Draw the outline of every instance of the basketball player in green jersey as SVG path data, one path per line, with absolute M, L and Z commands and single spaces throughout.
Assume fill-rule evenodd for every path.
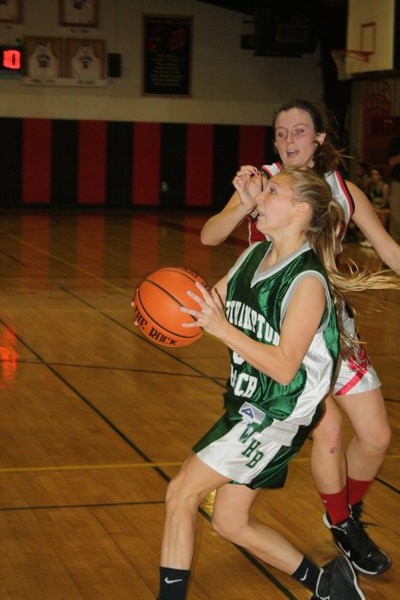
M 278 533 L 250 516 L 250 510 L 261 488 L 282 487 L 285 481 L 288 463 L 295 455 L 322 414 L 324 398 L 329 392 L 339 354 L 340 342 L 345 350 L 357 343 L 340 330 L 336 316 L 335 304 L 345 292 L 366 287 L 387 287 L 379 276 L 341 275 L 334 264 L 343 217 L 342 211 L 324 180 L 311 171 L 290 168 L 269 179 L 267 186 L 256 198 L 258 212 L 257 227 L 269 240 L 253 244 L 246 250 L 226 276 L 209 292 L 199 284 L 199 296 L 189 293 L 199 304 L 199 310 L 181 309 L 195 317 L 194 323 L 186 325 L 200 327 L 226 344 L 231 354 L 231 370 L 225 394 L 225 414 L 194 447 L 194 451 L 168 486 L 166 501 L 166 516 L 161 556 L 159 600 L 185 600 L 195 542 L 195 517 L 200 502 L 211 491 L 216 490 L 213 512 L 213 526 L 220 535 L 244 548 L 259 559 L 289 574 L 310 590 L 315 600 L 352 600 L 364 598 L 351 565 L 345 556 L 340 556 L 321 568 L 303 555 Z M 251 175 L 244 174 L 234 179 L 234 185 L 241 195 L 247 194 Z
M 324 507 L 323 521 L 330 530 L 337 548 L 349 558 L 355 568 L 362 573 L 374 576 L 386 572 L 391 566 L 391 559 L 371 538 L 362 517 L 365 498 L 381 467 L 391 438 L 391 430 L 379 379 L 363 344 L 341 359 L 332 391 L 325 401 L 325 414 L 312 433 L 311 471 Z M 263 238 L 251 216 L 255 208 L 254 198 L 260 189 L 264 175 L 273 176 L 284 166 L 311 168 L 325 178 L 343 211 L 344 219 L 343 236 L 352 220 L 362 231 L 385 265 L 400 274 L 400 247 L 385 229 L 364 192 L 351 181 L 345 181 L 340 171 L 344 156 L 338 147 L 336 119 L 326 106 L 303 99 L 293 99 L 276 110 L 273 121 L 274 143 L 280 162 L 261 166 L 262 178 L 257 167 L 246 165 L 239 168 L 253 174 L 255 186 L 253 194 L 241 199 L 235 192 L 221 211 L 210 218 L 203 227 L 201 234 L 202 243 L 212 245 L 221 244 L 244 219 L 248 222 L 250 243 Z M 343 302 L 340 314 L 345 329 L 352 338 L 356 334 L 355 322 Z M 349 443 L 344 445 L 342 409 L 355 432 Z

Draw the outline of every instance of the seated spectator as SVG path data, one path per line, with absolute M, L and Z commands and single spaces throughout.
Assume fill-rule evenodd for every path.
M 384 180 L 384 176 L 382 171 L 376 167 L 371 168 L 371 180 L 368 195 L 374 207 L 378 209 L 382 209 L 387 207 L 389 202 L 389 195 L 390 187 L 388 183 Z
M 386 230 L 388 230 L 390 214 L 389 203 L 390 185 L 385 181 L 383 172 L 378 167 L 373 167 L 371 170 L 371 182 L 369 190 L 369 197 L 373 206 L 374 206 L 375 210 Z
M 364 161 L 359 161 L 355 166 L 350 180 L 363 191 L 368 197 L 371 179 L 370 178 L 370 164 Z M 371 247 L 368 241 L 353 221 L 350 221 L 344 240 L 344 242 L 360 242 L 364 246 Z
M 388 231 L 390 214 L 389 201 L 390 185 L 385 181 L 383 171 L 377 167 L 371 167 L 370 174 L 371 179 L 370 180 L 369 190 L 367 194 L 377 214 L 386 230 Z M 371 243 L 363 236 L 359 243 L 364 247 L 372 247 Z
M 371 180 L 370 173 L 370 167 L 368 163 L 364 161 L 360 161 L 355 165 L 353 178 L 352 176 L 351 180 L 359 187 L 368 195 L 369 188 Z

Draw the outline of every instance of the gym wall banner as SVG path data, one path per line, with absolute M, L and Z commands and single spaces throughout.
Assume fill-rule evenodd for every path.
M 142 93 L 146 95 L 191 96 L 191 64 L 192 42 L 192 17 L 165 15 L 143 15 L 143 82 Z

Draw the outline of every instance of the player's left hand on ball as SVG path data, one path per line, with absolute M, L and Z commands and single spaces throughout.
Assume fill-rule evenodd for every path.
M 211 334 L 217 336 L 220 329 L 227 323 L 223 304 L 216 290 L 216 289 L 207 290 L 201 283 L 197 282 L 196 286 L 201 294 L 201 296 L 189 291 L 186 293 L 199 304 L 199 311 L 185 307 L 180 308 L 182 312 L 192 315 L 196 320 L 191 323 L 183 323 L 182 327 L 200 327 Z

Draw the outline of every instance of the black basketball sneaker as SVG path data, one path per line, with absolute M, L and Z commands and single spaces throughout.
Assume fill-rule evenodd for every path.
M 340 556 L 323 567 L 323 572 L 318 584 L 316 593 L 313 595 L 311 600 L 365 600 L 365 597 L 358 585 L 356 576 L 351 564 L 345 556 Z
M 382 574 L 391 567 L 391 560 L 387 554 L 374 543 L 365 531 L 365 526 L 359 519 L 362 509 L 362 503 L 359 503 L 351 508 L 351 517 L 335 525 L 331 524 L 327 513 L 325 513 L 323 519 L 324 523 L 330 530 L 333 536 L 335 544 L 342 554 L 348 558 L 355 569 L 365 574 L 372 575 Z

